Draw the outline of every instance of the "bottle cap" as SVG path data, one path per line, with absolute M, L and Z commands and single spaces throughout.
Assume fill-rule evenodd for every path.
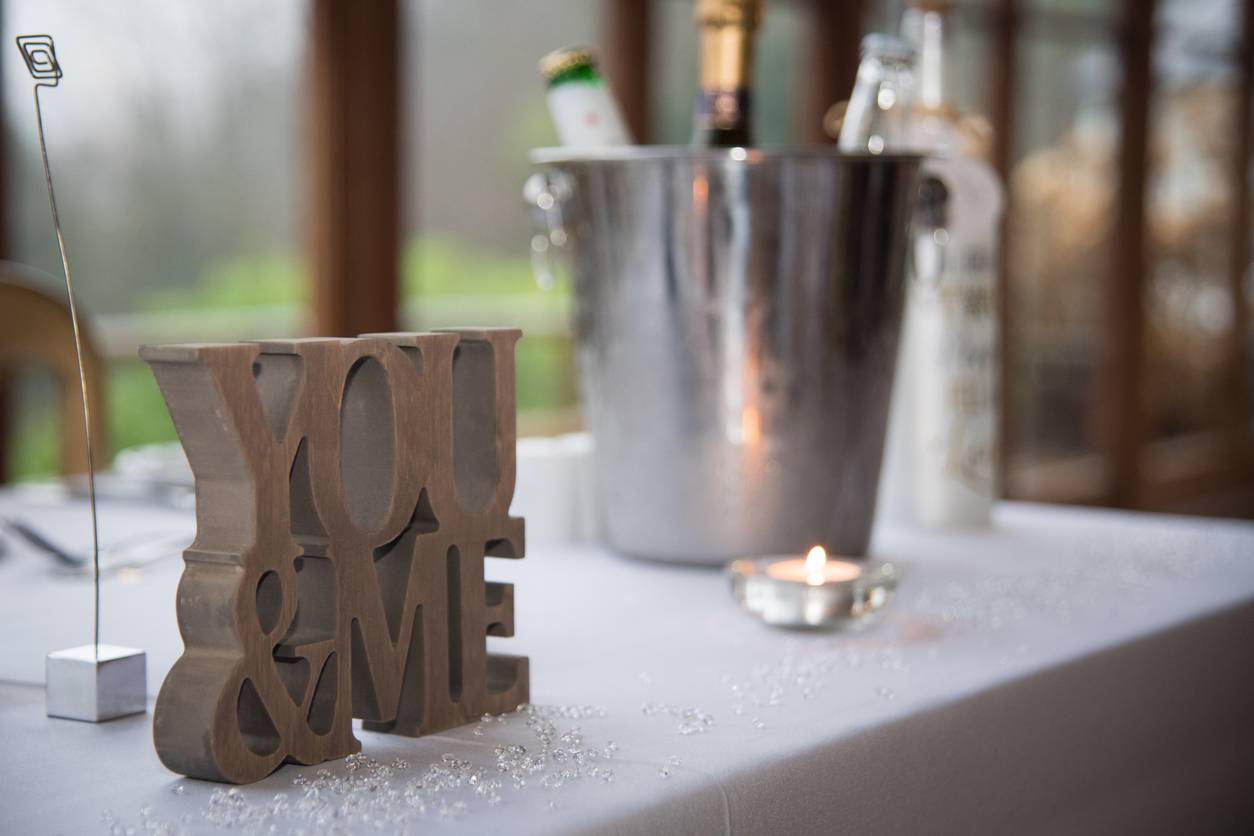
M 596 67 L 594 51 L 587 47 L 568 47 L 554 50 L 543 57 L 539 62 L 539 69 L 540 73 L 546 81 L 551 81 L 561 74 L 580 67 Z
M 757 29 L 761 23 L 762 11 L 762 0 L 697 0 L 695 18 L 698 24 L 705 26 L 737 26 L 749 29 Z

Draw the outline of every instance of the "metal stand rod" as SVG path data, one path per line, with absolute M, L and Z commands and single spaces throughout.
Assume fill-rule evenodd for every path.
M 41 87 L 56 87 L 62 74 L 56 61 L 51 36 L 37 36 L 33 38 L 19 37 L 18 44 L 36 81 L 34 88 L 34 100 L 39 143 L 52 217 L 65 279 L 81 393 L 87 463 L 88 491 L 92 531 L 93 607 L 93 646 L 95 658 L 99 659 L 100 639 L 100 585 L 97 504 L 94 475 L 94 458 L 91 410 L 83 357 L 81 332 L 70 266 L 58 211 L 46 143 L 39 92 Z M 28 49 L 23 41 L 32 41 L 36 43 L 35 49 Z M 46 37 L 46 51 L 41 50 L 40 37 Z

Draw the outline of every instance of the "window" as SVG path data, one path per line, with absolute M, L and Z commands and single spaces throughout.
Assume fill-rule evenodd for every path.
M 947 79 L 960 107 L 987 114 L 994 126 L 990 155 L 1008 184 L 1003 295 L 1005 491 L 1012 497 L 1254 516 L 1254 335 L 1248 325 L 1254 293 L 1250 201 L 1252 3 L 1233 0 L 959 0 L 953 8 Z M 133 352 L 140 341 L 232 340 L 303 333 L 310 327 L 311 279 L 302 229 L 313 206 L 305 200 L 309 31 L 323 0 L 223 0 L 210 4 L 9 1 L 5 37 L 33 28 L 55 31 L 67 76 L 44 100 L 66 234 L 82 295 L 110 357 L 110 447 L 173 438 L 155 387 Z M 520 197 L 530 148 L 555 142 L 535 62 L 552 47 L 586 42 L 602 53 L 611 84 L 653 142 L 686 143 L 696 76 L 696 44 L 690 0 L 533 0 L 397 0 L 401 14 L 402 202 L 399 323 L 413 329 L 463 324 L 522 325 L 517 374 L 521 432 L 554 432 L 578 426 L 568 287 L 539 291 L 529 265 L 530 220 Z M 882 31 L 896 28 L 902 4 L 885 0 L 778 0 L 769 4 L 759 41 L 756 101 L 759 141 L 776 145 L 814 141 L 822 111 L 852 85 L 854 22 Z M 60 275 L 34 142 L 29 82 L 12 49 L 5 57 L 9 179 L 7 247 L 15 259 Z M 49 387 L 28 374 L 19 383 L 21 408 L 9 447 L 20 474 L 52 470 L 56 444 Z
M 545 53 L 562 46 L 587 43 L 603 53 L 601 11 L 597 4 L 573 0 L 548 0 L 532 3 L 501 3 L 496 0 L 411 0 L 403 6 L 407 49 L 403 89 L 409 120 L 403 146 L 407 172 L 402 271 L 403 325 L 419 329 L 470 324 L 517 325 L 525 332 L 516 352 L 520 433 L 547 433 L 571 428 L 578 423 L 572 346 L 568 328 L 569 289 L 564 283 L 546 291 L 535 284 L 528 252 L 533 229 L 520 194 L 530 170 L 528 150 L 557 144 L 536 64 Z
M 52 31 L 65 75 L 60 87 L 41 93 L 51 164 L 77 292 L 108 357 L 108 449 L 175 438 L 152 375 L 134 353 L 141 342 L 217 340 L 300 334 L 308 291 L 299 243 L 300 95 L 307 5 L 297 0 L 264 3 L 228 0 L 205 4 L 173 4 L 156 0 L 103 4 L 86 0 L 5 2 L 4 43 L 10 45 L 18 33 Z M 30 79 L 15 48 L 3 50 L 8 148 L 8 248 L 11 258 L 46 271 L 51 288 L 62 294 L 61 270 L 38 153 Z M 57 468 L 58 434 L 51 386 L 37 374 L 22 374 L 11 402 L 18 408 L 9 438 L 10 471 L 19 475 L 50 473 Z

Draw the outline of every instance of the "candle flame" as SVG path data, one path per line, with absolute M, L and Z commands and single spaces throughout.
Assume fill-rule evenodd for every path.
M 807 584 L 814 586 L 822 585 L 824 581 L 827 556 L 826 550 L 821 546 L 816 545 L 809 550 L 805 559 L 805 570 L 807 574 Z

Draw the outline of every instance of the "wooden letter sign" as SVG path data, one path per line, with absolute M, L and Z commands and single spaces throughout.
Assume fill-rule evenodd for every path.
M 197 529 L 177 592 L 177 615 L 186 649 L 163 683 L 155 708 L 154 741 L 161 760 L 171 769 L 192 777 L 241 783 L 260 779 L 286 761 L 312 764 L 358 752 L 351 718 L 362 718 L 366 729 L 414 736 L 434 732 L 517 707 L 528 698 L 528 659 L 487 654 L 485 637 L 513 635 L 513 588 L 484 580 L 484 556 L 521 558 L 524 521 L 508 516 L 515 480 L 514 330 L 479 330 L 238 344 L 143 347 L 140 353 L 154 371 L 196 478 Z

